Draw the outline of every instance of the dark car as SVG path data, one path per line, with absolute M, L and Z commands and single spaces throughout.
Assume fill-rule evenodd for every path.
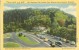
M 61 37 L 54 36 L 54 39 L 61 40 Z
M 50 43 L 51 47 L 55 47 L 55 44 L 51 43 L 51 45 Z
M 58 41 L 54 43 L 56 44 L 56 45 L 61 47 L 62 46 L 62 42 L 60 41 Z
M 55 42 L 53 42 L 50 40 L 48 40 L 48 41 L 51 46 L 51 47 L 55 47 Z

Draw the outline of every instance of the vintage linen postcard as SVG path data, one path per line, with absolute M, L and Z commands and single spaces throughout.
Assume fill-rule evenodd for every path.
M 0 46 L 1 50 L 45 50 L 43 49 L 48 50 L 77 50 L 79 49 L 78 45 L 79 39 L 79 35 L 78 37 L 79 30 L 78 32 L 79 28 L 78 26 L 79 22 L 78 21 L 79 11 L 78 9 L 79 5 L 77 0 L 65 0 L 67 1 L 61 0 L 54 0 L 56 1 L 50 0 L 42 0 L 44 1 L 40 0 L 3 0 L 5 1 L 1 1 L 0 8 L 1 8 L 0 11 L 0 35 L 1 33 L 0 38 Z

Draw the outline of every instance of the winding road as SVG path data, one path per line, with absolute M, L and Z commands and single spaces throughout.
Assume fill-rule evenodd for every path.
M 13 35 L 9 38 L 4 39 L 4 42 L 15 42 L 19 44 L 23 47 L 49 47 L 51 46 L 47 43 L 43 41 L 39 38 L 34 36 L 27 33 L 22 33 L 26 35 L 24 36 L 26 36 L 30 39 L 34 41 L 38 42 L 38 44 L 32 45 L 27 44 L 18 38 L 15 32 L 10 33 Z
M 4 39 L 4 43 L 9 42 L 15 42 L 21 45 L 21 47 L 51 47 L 49 42 L 44 42 L 43 39 L 41 39 L 35 35 L 33 34 L 31 34 L 27 32 L 23 32 L 23 34 L 31 40 L 34 41 L 38 42 L 38 44 L 32 45 L 26 43 L 20 39 L 18 37 L 16 34 L 16 32 L 11 32 L 12 36 L 9 38 Z M 63 47 L 76 47 L 73 45 L 68 44 L 70 43 L 61 42 L 63 43 L 62 46 Z M 55 39 L 53 38 L 49 35 L 45 34 L 44 36 L 50 40 L 54 41 L 58 41 L 58 39 Z M 60 46 L 55 46 L 58 47 Z

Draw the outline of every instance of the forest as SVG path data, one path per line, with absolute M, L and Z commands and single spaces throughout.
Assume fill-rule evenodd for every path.
M 47 33 L 52 35 L 61 37 L 69 40 L 76 41 L 76 17 L 61 10 L 56 8 L 41 9 L 39 9 L 28 8 L 26 9 L 17 9 L 4 11 L 4 18 L 3 16 L 4 22 L 4 33 L 11 32 L 15 32 L 24 30 L 29 31 L 33 30 L 34 27 L 42 26 L 43 27 L 47 27 L 45 28 L 50 30 L 48 31 L 47 32 Z

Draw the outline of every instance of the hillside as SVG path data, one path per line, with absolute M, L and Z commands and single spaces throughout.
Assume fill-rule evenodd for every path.
M 26 9 L 18 9 L 12 10 L 4 11 L 4 32 L 11 32 L 16 31 L 14 32 L 24 30 L 28 31 L 33 30 L 34 27 L 39 27 L 37 26 L 46 27 L 48 29 L 49 28 L 50 29 L 47 33 L 62 37 L 63 38 L 65 38 L 69 40 L 72 40 L 77 41 L 75 40 L 76 38 L 76 17 L 70 14 L 64 12 L 60 10 L 55 8 L 43 9 L 35 9 L 30 8 Z M 70 38 L 67 38 L 68 37 Z

